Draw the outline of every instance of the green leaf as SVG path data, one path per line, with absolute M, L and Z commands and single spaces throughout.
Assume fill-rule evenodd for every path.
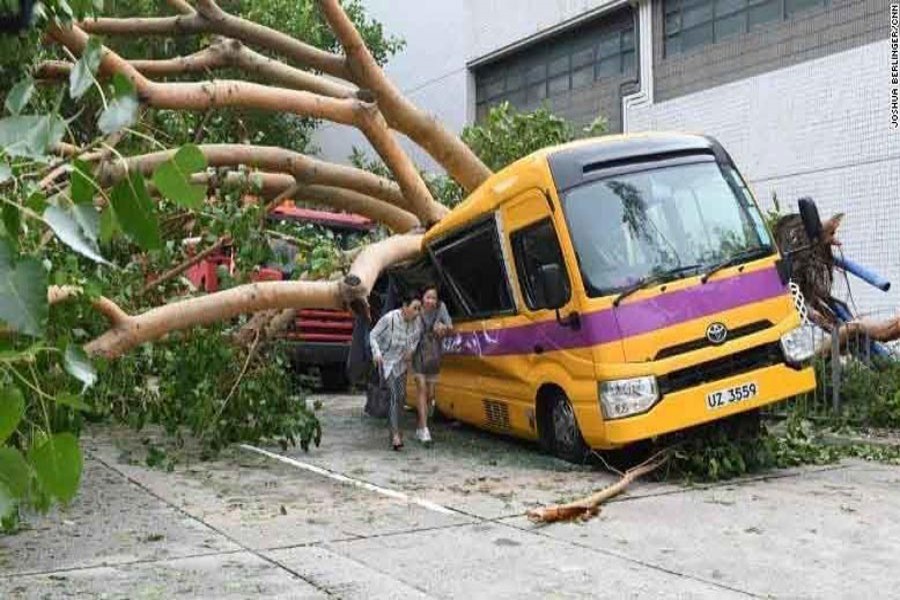
M 16 386 L 8 385 L 0 390 L 0 444 L 6 441 L 9 437 L 17 428 L 25 412 L 25 400 L 20 390 Z
M 102 55 L 102 45 L 99 39 L 92 36 L 89 39 L 85 49 L 81 56 L 70 73 L 69 80 L 69 91 L 71 99 L 78 99 L 91 87 L 94 81 L 94 76 L 100 64 Z
M 140 246 L 146 250 L 157 249 L 162 245 L 159 227 L 154 211 L 155 207 L 147 191 L 144 179 L 138 171 L 132 171 L 128 177 L 120 181 L 110 192 L 110 199 L 117 221 L 125 233 Z
M 14 264 L 12 253 L 5 240 L 0 239 L 0 320 L 5 321 L 13 330 L 32 336 L 41 335 L 48 314 L 47 293 L 47 274 L 39 260 L 33 257 L 27 257 Z
M 18 208 L 9 204 L 4 204 L 2 211 L 3 224 L 11 243 L 16 244 L 18 241 L 18 236 L 20 231 L 21 215 Z
M 47 200 L 45 195 L 40 190 L 36 190 L 30 194 L 25 204 L 28 208 L 37 213 L 43 213 L 47 205 Z
M 0 522 L 12 515 L 16 511 L 18 504 L 17 500 L 13 496 L 5 484 L 0 483 Z
M 99 240 L 103 243 L 107 243 L 121 230 L 116 220 L 114 211 L 111 207 L 104 210 L 101 214 Z
M 205 168 L 207 164 L 205 157 L 197 146 L 189 144 L 180 148 L 171 159 L 159 165 L 153 174 L 153 181 L 159 191 L 168 199 L 186 208 L 193 209 L 199 208 L 206 197 L 207 189 L 204 184 L 191 184 L 190 179 L 191 175 Z
M 70 501 L 76 495 L 83 467 L 83 460 L 77 440 L 71 433 L 58 433 L 49 438 L 46 442 L 31 452 L 30 460 L 39 481 L 46 492 L 64 502 Z
M 81 397 L 75 394 L 67 393 L 62 393 L 54 397 L 54 401 L 58 404 L 66 406 L 80 411 L 89 412 L 93 409 L 87 404 L 84 401 Z
M 84 389 L 93 386 L 97 379 L 97 375 L 95 370 L 87 355 L 81 347 L 70 343 L 66 348 L 64 355 L 64 366 L 66 371 L 84 384 Z
M 113 92 L 114 97 L 126 96 L 131 95 L 135 95 L 135 89 L 131 80 L 121 73 L 115 73 L 112 79 Z
M 93 200 L 94 192 L 96 188 L 96 184 L 94 180 L 90 175 L 91 171 L 89 166 L 83 161 L 76 159 L 73 163 L 73 168 L 70 179 L 71 183 L 71 195 L 72 199 L 75 204 L 91 204 Z
M 16 448 L 6 447 L 0 447 L 0 483 L 5 486 L 14 498 L 23 498 L 27 492 L 30 478 L 29 469 L 28 465 L 21 453 Z
M 133 84 L 125 77 L 118 72 L 113 78 L 113 85 L 115 96 L 109 103 L 107 107 L 100 116 L 98 122 L 98 128 L 105 134 L 109 135 L 133 124 L 136 120 L 139 107 Z
M 30 76 L 15 84 L 7 95 L 5 103 L 6 108 L 12 115 L 19 115 L 23 108 L 27 105 L 31 98 L 35 89 L 34 81 Z
M 99 216 L 95 208 L 90 205 L 77 205 L 71 209 L 64 209 L 50 204 L 43 213 L 43 219 L 51 228 L 59 240 L 77 252 L 101 264 L 110 264 L 100 253 L 97 246 L 97 238 L 99 230 Z
M 98 121 L 98 127 L 104 134 L 108 135 L 130 126 L 136 122 L 139 105 L 137 99 L 132 96 L 122 96 L 112 100 L 101 115 Z
M 65 122 L 57 115 L 26 115 L 8 117 L 0 120 L 0 148 L 10 156 L 34 158 L 45 158 L 49 149 L 60 141 L 64 136 L 66 127 Z

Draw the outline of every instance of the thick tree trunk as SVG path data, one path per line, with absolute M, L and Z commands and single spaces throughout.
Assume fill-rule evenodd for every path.
M 135 316 L 127 316 L 119 309 L 111 329 L 85 346 L 88 354 L 114 358 L 143 343 L 157 339 L 170 332 L 227 320 L 239 315 L 275 309 L 306 308 L 326 308 L 341 309 L 348 306 L 365 307 L 372 287 L 383 270 L 391 265 L 415 258 L 421 250 L 422 235 L 401 235 L 367 246 L 356 259 L 344 281 L 314 282 L 307 281 L 261 282 L 238 286 L 230 289 L 161 306 Z

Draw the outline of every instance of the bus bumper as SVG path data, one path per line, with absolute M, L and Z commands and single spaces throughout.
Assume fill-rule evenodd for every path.
M 586 443 L 593 448 L 609 449 L 710 422 L 755 409 L 814 390 L 816 385 L 814 369 L 809 367 L 798 370 L 783 364 L 779 364 L 726 378 L 667 394 L 648 413 L 615 420 L 604 420 L 598 402 L 589 404 L 582 403 L 574 407 Z M 714 408 L 709 408 L 707 400 L 709 394 L 751 383 L 756 384 L 758 392 L 755 397 Z

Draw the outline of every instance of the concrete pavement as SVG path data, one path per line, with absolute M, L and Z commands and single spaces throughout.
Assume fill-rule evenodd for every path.
M 389 452 L 384 426 L 362 416 L 359 396 L 324 397 L 322 447 L 309 451 L 268 449 L 297 461 L 292 465 L 235 446 L 210 463 L 185 458 L 171 473 L 144 467 L 142 436 L 121 429 L 99 428 L 83 438 L 87 456 L 83 490 L 69 508 L 31 519 L 32 528 L 0 539 L 0 597 L 217 598 L 277 597 L 292 598 L 718 598 L 763 597 L 804 598 L 865 598 L 890 596 L 900 588 L 899 468 L 849 461 L 833 467 L 776 472 L 764 477 L 699 488 L 640 482 L 589 522 L 534 527 L 522 514 L 532 506 L 577 497 L 610 483 L 612 476 L 589 468 L 575 467 L 539 453 L 535 447 L 463 427 L 435 426 L 436 447 L 426 450 L 410 440 L 404 453 Z

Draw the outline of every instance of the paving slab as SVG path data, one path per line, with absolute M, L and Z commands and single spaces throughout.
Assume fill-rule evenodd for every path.
M 46 516 L 29 515 L 25 528 L 14 535 L 0 535 L 0 577 L 7 578 L 29 573 L 52 572 L 67 569 L 153 560 L 218 552 L 236 551 L 240 548 L 223 536 L 174 509 L 95 461 L 88 459 L 85 463 L 82 485 L 78 494 L 70 506 L 54 510 Z
M 280 568 L 250 553 L 242 552 L 231 554 L 186 558 L 152 562 L 81 569 L 40 575 L 20 576 L 12 580 L 0 580 L 0 596 L 11 600 L 61 598 L 135 599 L 152 599 L 167 600 L 173 598 L 212 599 L 218 600 L 254 598 L 284 598 L 317 600 L 331 596 L 327 593 Z
M 187 457 L 170 472 L 148 468 L 139 461 L 145 451 L 142 441 L 126 430 L 105 427 L 86 437 L 84 443 L 91 453 L 159 497 L 230 537 L 248 549 L 267 549 L 396 532 L 454 525 L 474 520 L 461 514 L 442 514 L 335 482 L 329 479 L 235 447 L 224 451 L 216 460 L 200 461 Z
M 653 568 L 609 554 L 538 536 L 496 523 L 482 523 L 438 530 L 326 544 L 328 548 L 435 596 L 449 598 L 617 598 L 741 598 L 747 596 L 721 586 Z
M 538 535 L 608 552 L 666 569 L 765 596 L 789 598 L 873 598 L 900 589 L 900 523 L 897 518 L 900 513 L 900 468 L 848 462 L 842 468 L 812 471 L 793 477 L 751 481 L 669 495 L 640 498 L 605 506 L 599 517 L 585 523 L 557 524 L 538 528 L 520 517 L 504 521 Z
M 281 550 L 267 551 L 263 555 L 271 558 L 331 593 L 345 600 L 368 600 L 374 598 L 382 600 L 425 600 L 434 597 L 422 590 L 401 581 L 386 573 L 382 565 L 367 565 L 323 547 L 308 546 Z
M 360 396 L 330 396 L 322 399 L 323 407 L 320 412 L 324 433 L 322 446 L 307 453 L 291 448 L 285 454 L 298 460 L 336 471 L 375 484 L 415 495 L 477 517 L 492 519 L 521 513 L 530 508 L 552 502 L 580 497 L 613 481 L 616 477 L 595 468 L 570 464 L 540 452 L 537 445 L 464 426 L 436 423 L 431 426 L 435 446 L 426 449 L 413 439 L 415 423 L 413 412 L 403 413 L 406 442 L 404 450 L 398 453 L 391 451 L 385 422 L 363 415 L 364 398 Z M 643 483 L 634 487 L 634 492 L 643 489 Z

